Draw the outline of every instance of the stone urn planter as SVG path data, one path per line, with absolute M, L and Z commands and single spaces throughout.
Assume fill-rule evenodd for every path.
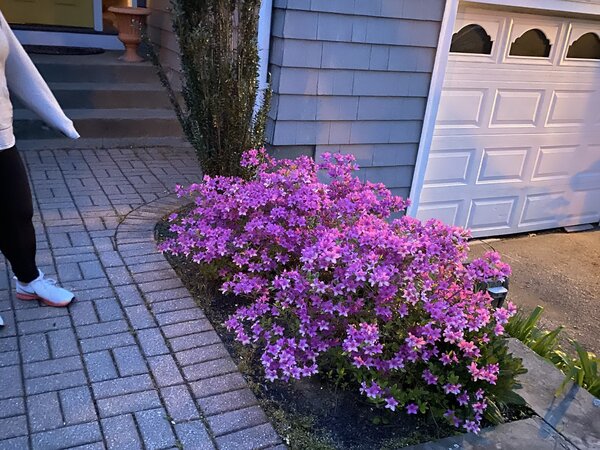
M 107 9 L 114 15 L 114 22 L 118 32 L 118 37 L 125 47 L 125 53 L 119 59 L 126 62 L 139 62 L 144 60 L 138 55 L 137 50 L 141 40 L 141 32 L 147 16 L 151 13 L 151 9 L 139 7 L 116 7 L 112 6 Z

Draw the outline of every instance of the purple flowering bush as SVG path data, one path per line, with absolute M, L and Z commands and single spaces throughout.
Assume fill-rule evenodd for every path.
M 233 177 L 205 177 L 201 183 L 178 189 L 179 196 L 191 196 L 196 204 L 189 213 L 170 217 L 176 237 L 161 244 L 162 251 L 189 257 L 220 282 L 222 291 L 251 299 L 238 308 L 225 324 L 242 344 L 260 347 L 266 379 L 288 381 L 332 370 L 350 379 L 363 394 L 379 405 L 392 411 L 402 408 L 409 414 L 430 413 L 470 432 L 478 432 L 484 416 L 501 422 L 500 407 L 505 403 L 517 400 L 515 376 L 523 370 L 519 361 L 508 354 L 502 328 L 516 311 L 512 303 L 505 309 L 494 309 L 481 283 L 502 280 L 511 272 L 495 252 L 466 265 L 469 232 L 434 220 L 423 223 L 407 216 L 390 221 L 390 214 L 403 211 L 409 203 L 391 194 L 382 184 L 364 183 L 353 175 L 357 168 L 351 155 L 325 154 L 320 164 L 307 157 L 274 161 L 262 150 L 246 151 L 241 164 L 255 174 L 249 180 Z M 326 184 L 320 180 L 320 172 L 329 179 Z

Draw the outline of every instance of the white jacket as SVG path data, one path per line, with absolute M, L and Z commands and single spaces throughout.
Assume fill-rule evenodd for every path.
M 50 126 L 56 129 L 72 139 L 80 137 L 75 129 L 72 122 L 64 113 L 53 94 L 10 28 L 2 13 L 0 11 L 0 151 L 15 146 L 15 140 L 13 132 L 13 110 L 9 94 L 9 89 L 17 97 L 30 109 L 36 113 Z

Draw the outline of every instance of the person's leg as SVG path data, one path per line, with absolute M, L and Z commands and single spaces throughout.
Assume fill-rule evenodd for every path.
M 33 212 L 32 197 L 25 167 L 16 148 L 0 151 L 0 250 L 8 259 L 17 278 L 22 283 L 28 283 L 38 278 L 39 274 L 35 261 L 36 249 L 36 240 L 34 227 L 32 222 Z
M 33 210 L 31 193 L 25 167 L 15 147 L 0 152 L 0 250 L 9 261 L 17 279 L 16 288 L 16 297 L 21 300 L 40 300 L 47 305 L 60 307 L 69 305 L 74 297 L 73 293 L 58 286 L 54 280 L 45 278 L 43 273 L 37 269 L 35 260 L 36 250 L 35 230 L 32 222 Z

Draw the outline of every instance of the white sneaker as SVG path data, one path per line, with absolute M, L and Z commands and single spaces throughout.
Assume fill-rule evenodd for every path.
M 48 306 L 59 307 L 64 307 L 70 304 L 74 298 L 74 294 L 71 292 L 56 285 L 57 281 L 49 278 L 45 278 L 43 273 L 39 270 L 40 276 L 36 279 L 27 284 L 23 284 L 16 279 L 16 297 L 21 300 L 39 300 Z

